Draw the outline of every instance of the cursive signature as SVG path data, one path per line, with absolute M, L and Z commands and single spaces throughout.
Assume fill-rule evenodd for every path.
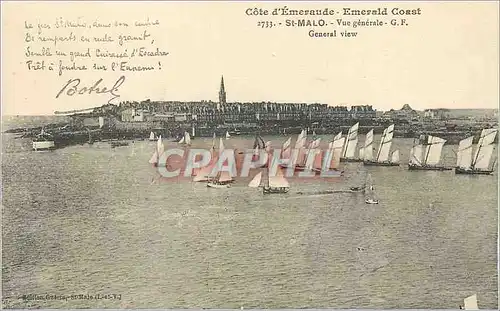
M 103 80 L 102 78 L 95 82 L 92 86 L 88 87 L 86 86 L 80 87 L 81 80 L 78 78 L 68 80 L 55 97 L 58 98 L 63 94 L 66 94 L 67 96 L 91 94 L 103 94 L 108 93 L 113 96 L 108 102 L 109 104 L 113 100 L 121 96 L 116 93 L 119 91 L 119 87 L 123 84 L 125 80 L 125 76 L 121 76 L 114 84 L 111 88 L 101 87 L 100 84 Z

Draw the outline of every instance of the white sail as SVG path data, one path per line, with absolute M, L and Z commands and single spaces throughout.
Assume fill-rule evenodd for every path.
M 359 150 L 359 156 L 357 156 L 361 159 L 364 159 L 365 157 L 365 147 L 360 147 Z
M 155 135 L 154 132 L 151 132 L 149 138 L 149 140 L 154 140 L 155 139 Z
M 301 149 L 302 148 L 306 146 L 307 139 L 307 136 L 303 136 L 305 137 L 302 137 L 299 143 Z
M 392 139 L 392 138 L 394 134 L 394 125 L 390 125 L 384 132 L 384 134 L 382 137 L 382 141 L 380 142 L 380 146 L 379 151 L 377 155 L 377 162 L 384 162 L 389 161 L 389 152 L 391 151 Z
M 195 137 L 195 128 L 196 127 L 192 126 L 192 137 Z
M 333 155 L 331 163 L 330 168 L 335 169 L 337 169 L 338 168 L 340 164 L 340 161 L 342 149 L 341 147 L 339 148 L 334 148 L 333 151 Z
M 322 168 L 322 151 L 318 149 L 314 148 L 316 149 L 309 149 L 307 150 L 308 154 L 307 156 L 309 156 L 310 153 L 312 157 L 313 153 L 314 154 L 314 158 L 312 162 L 308 165 L 307 165 L 308 160 L 306 158 L 306 166 L 308 169 L 321 170 Z
M 442 149 L 446 141 L 447 140 L 441 139 L 441 138 L 429 135 L 428 138 L 427 144 L 425 149 L 424 164 L 425 165 L 437 165 L 439 162 L 441 157 Z
M 347 158 L 354 158 L 357 145 L 358 141 L 357 137 L 356 139 L 352 140 L 348 140 L 346 144 L 347 148 L 345 148 L 345 152 L 344 157 Z
M 384 138 L 385 137 L 387 132 L 387 127 L 386 130 L 385 128 L 381 137 L 381 140 L 378 147 L 376 154 L 376 155 L 377 160 L 376 158 L 377 162 L 378 156 L 379 155 L 383 144 Z
M 307 152 L 306 148 L 300 148 L 297 153 L 297 158 L 295 162 L 296 165 L 301 166 L 305 166 L 307 159 Z M 293 157 L 293 154 L 292 155 Z
M 267 141 L 265 144 L 265 151 L 268 153 L 272 152 L 271 151 L 271 141 Z
M 457 167 L 463 168 L 464 169 L 468 169 L 471 167 L 472 161 L 472 155 L 473 147 L 472 149 L 473 140 L 473 136 L 467 138 L 460 141 L 459 144 L 457 155 Z
M 338 158 L 336 159 L 340 159 L 341 153 L 342 155 L 342 150 L 344 146 L 346 138 L 344 137 L 340 137 L 339 139 L 334 141 L 333 144 L 332 148 L 335 150 L 333 151 L 338 153 Z
M 341 137 L 338 139 L 333 141 L 332 147 L 335 149 L 342 149 L 344 145 L 345 139 L 347 138 L 343 137 Z
M 494 144 L 489 144 L 491 145 L 483 146 L 481 147 L 476 159 L 475 160 L 474 168 L 482 170 L 489 169 L 490 163 L 494 148 Z
M 391 132 L 386 134 L 384 141 L 381 146 L 377 161 L 379 162 L 383 162 L 388 161 L 390 150 L 392 143 L 392 139 L 393 133 Z
M 475 294 L 473 295 L 468 297 L 464 299 L 464 309 L 467 310 L 479 310 L 477 300 L 477 295 Z
M 410 153 L 410 163 L 415 165 L 422 166 L 422 145 L 419 144 L 412 147 L 412 149 Z
M 212 158 L 209 164 L 206 166 L 200 169 L 199 171 L 193 179 L 194 182 L 207 181 L 208 181 L 210 176 L 214 176 L 216 175 L 213 171 L 217 164 L 218 158 L 217 156 L 212 153 Z
M 367 174 L 367 176 L 365 182 L 365 199 L 370 200 L 376 200 L 375 195 L 372 177 L 371 178 L 371 174 Z
M 282 150 L 281 157 L 282 160 L 289 160 L 285 162 L 284 163 L 288 164 L 290 160 L 292 155 L 291 150 L 291 148 L 289 147 L 287 148 Z
M 332 157 L 330 163 L 330 168 L 332 169 L 336 169 L 339 167 L 341 155 L 342 155 L 342 150 L 344 143 L 345 139 L 344 137 L 340 137 L 340 138 L 333 141 L 329 147 L 330 152 L 332 152 Z
M 288 188 L 289 186 L 289 184 L 288 180 L 284 177 L 282 170 L 278 168 L 276 175 L 277 176 L 269 176 L 269 187 L 276 188 Z
M 365 181 L 365 186 L 367 190 L 372 190 L 374 189 L 373 184 L 373 180 L 371 174 L 367 174 Z
M 157 145 L 157 149 L 158 155 L 159 155 L 163 154 L 164 150 L 164 146 L 163 144 L 161 135 L 158 136 Z
M 222 138 L 220 138 L 219 141 L 219 154 L 223 154 L 222 153 L 224 150 L 225 149 Z
M 342 132 L 340 132 L 333 138 L 333 142 L 334 141 L 338 140 L 342 138 Z
M 298 135 L 297 140 L 295 144 L 295 149 L 299 149 L 305 146 L 306 135 L 305 130 L 302 130 L 300 134 Z
M 495 139 L 497 133 L 497 129 L 483 129 L 481 133 L 480 139 L 478 143 L 484 146 L 484 145 L 488 145 L 493 143 Z
M 226 131 L 226 136 L 225 134 L 226 139 L 229 139 L 230 137 L 230 135 L 228 131 Z
M 153 155 L 152 156 L 149 161 L 150 164 L 154 164 L 159 162 L 158 161 L 159 155 L 158 157 L 158 152 L 155 150 Z
M 185 142 L 185 136 L 184 136 L 177 142 L 180 144 L 184 144 Z
M 358 136 L 359 122 L 358 122 L 350 128 L 346 138 L 346 143 L 344 147 L 343 157 L 346 158 L 354 158 L 354 156 L 358 141 Z
M 254 188 L 258 188 L 261 183 L 262 176 L 262 172 L 259 172 L 251 181 L 248 185 L 249 187 Z
M 226 182 L 231 181 L 233 180 L 231 174 L 227 171 L 222 171 L 221 173 L 220 171 L 217 177 L 217 180 L 220 182 Z
M 373 160 L 373 140 L 374 136 L 373 129 L 367 133 L 367 134 L 365 139 L 363 157 L 360 156 L 361 159 L 362 157 L 365 161 L 369 161 Z
M 291 137 L 289 137 L 285 142 L 283 145 L 282 149 L 287 149 L 291 144 Z
M 380 144 L 377 156 L 377 162 L 385 162 L 389 160 L 390 149 L 392 144 L 393 133 L 394 125 L 390 125 L 384 132 Z
M 321 138 L 319 138 L 311 142 L 308 148 L 310 149 L 314 149 L 319 147 L 320 146 Z
M 497 129 L 483 129 L 479 140 L 472 164 L 474 168 L 483 169 L 487 169 L 493 153 L 494 145 L 492 145 L 495 139 L 497 133 Z
M 399 163 L 400 159 L 400 154 L 399 150 L 395 150 L 392 154 L 391 158 L 391 162 L 394 163 Z
M 184 136 L 185 140 L 185 143 L 188 145 L 192 144 L 191 143 L 191 141 L 190 134 L 187 132 L 185 132 L 185 138 Z

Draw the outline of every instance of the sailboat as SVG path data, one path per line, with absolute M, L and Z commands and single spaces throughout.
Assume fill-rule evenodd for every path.
M 195 128 L 193 124 L 192 129 L 192 131 L 190 139 L 194 139 L 195 137 Z
M 441 157 L 442 149 L 446 141 L 446 140 L 440 138 L 435 136 L 428 135 L 426 142 L 424 138 L 424 144 L 420 144 L 414 145 L 410 151 L 410 161 L 408 165 L 409 170 L 435 170 L 439 171 L 450 170 L 452 169 L 439 164 Z
M 497 129 L 483 129 L 477 145 L 475 154 L 472 157 L 472 147 L 473 137 L 467 138 L 459 142 L 459 149 L 457 155 L 457 165 L 455 169 L 455 174 L 476 174 L 489 175 L 493 173 L 496 159 L 490 168 L 490 161 L 493 154 L 495 137 L 497 133 Z
M 207 184 L 207 187 L 216 188 L 228 188 L 232 185 L 229 184 L 233 181 L 231 174 L 229 172 L 225 171 L 220 172 L 219 170 L 216 175 L 215 177 L 210 177 Z
M 230 132 L 229 133 L 229 134 L 234 135 L 240 135 L 241 133 L 241 131 L 237 130 L 239 129 L 233 128 L 235 129 Z
M 32 149 L 35 151 L 52 150 L 56 148 L 55 146 L 55 142 L 53 137 L 51 133 L 46 133 L 42 127 L 40 134 L 32 140 Z
M 306 130 L 302 130 L 300 134 L 299 134 L 295 143 L 295 149 L 299 149 L 305 146 L 305 143 L 307 139 L 307 135 Z
M 334 137 L 332 142 L 329 143 L 328 151 L 332 154 L 332 157 L 331 157 L 329 169 L 337 170 L 338 171 L 339 166 L 343 147 L 345 139 L 346 138 L 342 137 L 342 132 L 340 132 Z
M 225 136 L 226 140 L 230 138 L 231 136 L 227 130 Z
M 365 151 L 364 149 L 365 160 L 363 161 L 364 165 L 373 166 L 399 166 L 399 151 L 397 150 L 390 154 L 390 152 L 394 130 L 394 123 L 384 130 L 378 150 L 375 159 L 369 159 L 370 155 L 372 151 L 373 135 L 373 131 L 370 131 L 371 137 L 366 138 L 372 141 L 365 142 Z M 369 143 L 370 150 L 366 149 L 366 143 Z M 391 159 L 388 158 L 391 154 Z
M 257 188 L 261 186 L 262 177 L 263 173 L 261 172 L 259 172 L 251 181 L 248 185 L 248 187 L 255 188 Z
M 191 139 L 190 135 L 187 131 L 183 133 L 185 134 L 184 135 L 178 143 L 181 144 L 190 145 L 191 143 Z
M 292 156 L 292 150 L 291 143 L 292 139 L 290 136 L 283 144 L 281 150 L 281 158 L 282 164 L 281 162 L 280 167 L 286 168 L 287 167 L 291 164 L 290 163 Z
M 230 172 L 224 171 L 218 171 L 214 169 L 218 163 L 218 159 L 221 156 L 225 149 L 223 143 L 222 138 L 220 138 L 219 143 L 219 147 L 218 156 L 212 157 L 217 159 L 216 161 L 214 161 L 210 171 L 208 171 L 208 180 L 207 187 L 216 188 L 229 188 L 231 183 L 234 181 L 232 177 Z
M 371 179 L 371 174 L 368 174 L 367 176 L 367 180 L 366 180 L 364 189 L 365 195 L 365 203 L 368 204 L 378 204 L 379 202 L 375 197 L 375 195 L 372 178 Z
M 477 294 L 475 294 L 473 295 L 468 297 L 464 299 L 464 309 L 467 310 L 479 310 L 478 305 L 477 298 Z
M 367 161 L 365 162 L 373 161 L 373 148 L 374 132 L 372 128 L 366 135 L 363 149 L 359 149 L 361 154 L 361 150 L 363 150 L 362 154 L 363 156 L 359 158 L 363 158 L 364 162 Z
M 160 156 L 163 154 L 164 150 L 165 149 L 163 144 L 161 135 L 159 135 L 154 153 L 150 159 L 149 162 L 150 164 L 154 164 L 154 166 L 158 166 Z
M 350 187 L 350 192 L 358 193 L 359 192 L 365 192 L 368 184 L 372 189 L 373 191 L 373 188 L 371 176 L 370 174 L 367 174 L 364 182 L 361 186 L 358 186 Z
M 150 141 L 154 141 L 155 140 L 155 136 L 154 132 L 151 131 L 149 138 Z
M 359 122 L 358 122 L 349 129 L 346 139 L 346 141 L 342 155 L 341 159 L 341 162 L 362 162 L 363 160 L 364 159 L 355 158 L 354 156 L 358 141 L 358 136 Z
M 215 134 L 214 132 L 213 143 L 211 149 L 211 159 L 208 165 L 204 167 L 203 167 L 197 172 L 195 177 L 193 179 L 194 183 L 195 182 L 209 181 L 211 173 L 212 173 L 214 169 L 217 164 L 219 156 L 222 152 L 224 150 L 224 146 L 222 142 L 222 139 L 220 139 L 219 146 L 219 151 L 218 155 L 215 151 Z
M 263 139 L 260 135 L 256 135 L 255 138 L 253 146 L 253 149 L 257 148 L 262 149 L 266 148 L 265 147 L 265 143 Z
M 269 172 L 269 170 L 265 180 L 265 184 L 263 188 L 263 193 L 266 194 L 281 193 L 285 193 L 289 192 L 289 190 L 290 186 L 288 181 L 285 177 L 281 168 L 277 168 L 276 176 L 270 176 Z
M 295 171 L 311 170 L 317 173 L 321 172 L 322 166 L 322 153 L 320 149 L 318 149 L 322 138 L 318 138 L 315 140 L 311 141 L 307 147 L 300 147 L 298 151 L 297 159 L 295 162 Z M 308 163 L 308 158 L 311 153 L 315 153 L 313 163 Z
M 252 161 L 255 162 L 261 158 L 260 150 L 265 150 L 269 155 L 270 151 L 270 143 L 264 143 L 263 139 L 259 136 L 256 136 L 254 144 L 254 148 L 252 152 Z M 258 167 L 267 167 L 267 163 L 264 163 L 260 162 L 260 166 Z

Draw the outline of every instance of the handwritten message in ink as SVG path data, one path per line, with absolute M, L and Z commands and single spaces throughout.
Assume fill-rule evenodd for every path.
M 50 21 L 41 19 L 24 21 L 24 48 L 25 68 L 31 72 L 47 71 L 61 77 L 63 83 L 56 93 L 55 98 L 89 94 L 111 94 L 111 101 L 119 97 L 118 90 L 126 81 L 126 75 L 131 74 L 159 71 L 165 69 L 161 61 L 170 54 L 154 37 L 160 32 L 160 21 L 149 17 L 144 20 L 100 20 L 81 17 L 74 19 L 67 19 L 60 17 Z M 92 81 L 83 81 L 74 75 L 80 72 L 115 72 L 120 76 L 113 81 L 104 81 L 102 77 Z

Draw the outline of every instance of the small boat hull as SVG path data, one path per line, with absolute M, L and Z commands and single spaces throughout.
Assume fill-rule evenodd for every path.
M 363 192 L 365 191 L 365 187 L 351 187 L 349 190 L 350 192 L 355 193 Z
M 378 204 L 379 202 L 378 200 L 368 199 L 364 201 L 366 202 L 364 203 L 369 204 Z
M 127 142 L 111 142 L 111 147 L 113 148 L 118 147 L 127 146 L 130 144 Z
M 212 188 L 229 188 L 232 186 L 229 184 L 221 184 L 213 183 L 209 182 L 208 184 L 207 182 L 207 187 Z
M 367 161 L 363 161 L 363 164 L 367 166 L 400 166 L 400 164 L 399 163 L 389 162 L 383 162 Z
M 46 151 L 55 149 L 55 143 L 56 142 L 47 140 L 48 141 L 33 141 L 32 143 L 32 147 L 34 151 Z
M 340 162 L 364 162 L 364 160 L 363 159 L 349 158 L 340 158 Z
M 288 193 L 290 189 L 285 187 L 281 188 L 263 187 L 263 193 L 266 194 L 286 193 Z
M 483 170 L 471 169 L 469 170 L 457 167 L 455 169 L 455 173 L 458 174 L 477 175 L 491 175 L 493 172 L 493 170 Z
M 408 169 L 410 170 L 417 171 L 415 170 L 426 171 L 442 171 L 451 170 L 451 168 L 449 168 L 442 166 L 425 166 L 411 165 L 412 164 L 408 165 Z

